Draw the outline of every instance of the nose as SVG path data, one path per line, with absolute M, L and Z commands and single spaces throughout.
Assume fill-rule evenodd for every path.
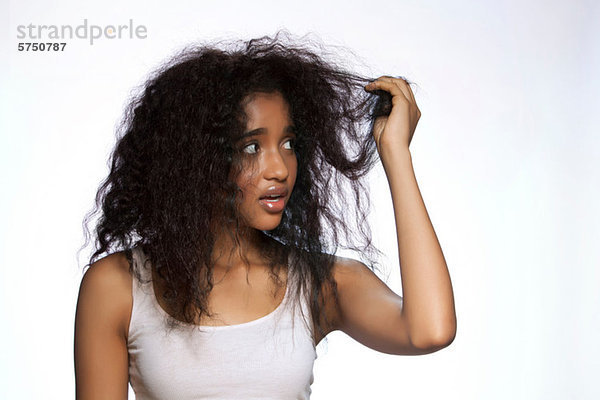
M 276 151 L 272 151 L 265 154 L 265 158 L 264 177 L 269 180 L 274 179 L 282 181 L 286 179 L 289 174 L 289 170 L 286 161 L 280 152 Z

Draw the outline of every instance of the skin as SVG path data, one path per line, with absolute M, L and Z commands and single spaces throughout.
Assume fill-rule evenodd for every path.
M 247 99 L 245 112 L 248 119 L 246 133 L 253 133 L 237 143 L 241 156 L 242 172 L 236 178 L 236 182 L 242 190 L 242 194 L 238 198 L 237 206 L 244 222 L 239 228 L 241 245 L 237 253 L 231 255 L 229 249 L 234 246 L 228 234 L 222 234 L 217 237 L 213 252 L 213 276 L 215 283 L 209 299 L 209 307 L 215 315 L 210 318 L 205 316 L 196 324 L 205 325 L 214 325 L 237 324 L 257 319 L 273 311 L 282 300 L 285 293 L 285 285 L 276 286 L 269 276 L 270 269 L 260 258 L 257 248 L 265 238 L 260 231 L 275 229 L 280 223 L 283 212 L 269 212 L 259 204 L 259 200 L 268 188 L 274 186 L 287 188 L 288 193 L 283 200 L 287 203 L 290 197 L 295 183 L 297 171 L 297 161 L 293 146 L 295 135 L 292 130 L 293 124 L 289 116 L 288 107 L 280 93 L 257 93 Z M 159 277 L 155 275 L 156 293 L 162 293 Z M 279 276 L 283 283 L 288 275 L 283 267 L 279 272 Z M 249 264 L 245 264 L 242 259 L 242 254 L 249 258 Z
M 338 286 L 341 312 L 337 313 L 326 306 L 335 323 L 327 332 L 339 329 L 370 348 L 387 353 L 412 355 L 431 353 L 447 346 L 453 341 L 456 333 L 456 318 L 453 293 L 450 277 L 442 251 L 419 190 L 413 168 L 409 146 L 421 115 L 410 87 L 405 80 L 383 76 L 366 86 L 365 91 L 384 90 L 391 94 L 393 107 L 389 117 L 380 117 L 374 126 L 373 135 L 389 184 L 394 209 L 400 264 L 403 298 L 392 291 L 360 262 L 348 259 L 339 259 L 334 270 L 334 276 Z
M 275 229 L 281 222 L 283 211 L 275 213 L 266 211 L 258 202 L 268 188 L 274 186 L 287 188 L 288 193 L 284 200 L 286 205 L 290 197 L 296 180 L 297 170 L 297 161 L 293 146 L 293 142 L 296 136 L 293 132 L 293 123 L 289 115 L 288 105 L 280 94 L 276 93 L 256 93 L 246 99 L 245 112 L 248 120 L 246 134 L 255 133 L 245 137 L 236 144 L 240 150 L 242 171 L 236 178 L 236 183 L 242 190 L 242 194 L 238 199 L 237 207 L 245 222 L 240 228 L 241 252 L 251 257 L 256 256 L 255 248 L 261 240 L 259 231 Z M 217 238 L 213 254 L 217 264 L 241 264 L 240 256 L 228 258 L 224 256 L 233 245 L 228 235 L 224 233 Z
M 265 192 L 269 188 L 275 185 L 286 188 L 289 192 L 284 201 L 288 201 L 296 181 L 297 169 L 297 161 L 293 145 L 296 136 L 293 132 L 293 123 L 289 116 L 288 106 L 280 93 L 261 93 L 253 95 L 245 108 L 245 112 L 248 118 L 247 127 L 248 133 L 258 132 L 252 136 L 247 137 L 238 144 L 241 149 L 243 170 L 241 175 L 237 177 L 236 182 L 243 190 L 242 200 L 238 204 L 238 208 L 246 221 L 246 226 L 261 230 L 273 230 L 280 224 L 283 212 L 271 213 L 262 208 L 256 208 L 257 201 Z
M 325 314 L 332 324 L 325 328 L 325 334 L 339 329 L 370 348 L 392 354 L 427 354 L 447 346 L 453 341 L 456 331 L 456 319 L 452 286 L 443 253 L 428 215 L 415 178 L 409 146 L 421 114 L 408 84 L 402 79 L 382 77 L 366 86 L 365 90 L 385 90 L 392 94 L 393 107 L 390 116 L 377 119 L 373 134 L 387 177 L 392 197 L 399 253 L 403 298 L 396 294 L 369 269 L 358 261 L 337 256 L 333 272 L 338 287 L 339 309 L 330 293 L 324 290 Z M 279 224 L 281 216 L 267 212 L 257 203 L 262 191 L 274 183 L 288 186 L 290 195 L 295 181 L 297 162 L 287 140 L 293 136 L 287 128 L 291 123 L 285 102 L 279 94 L 257 94 L 247 102 L 248 130 L 263 128 L 264 133 L 247 138 L 243 145 L 247 153 L 245 162 L 252 167 L 244 170 L 237 181 L 244 192 L 238 207 L 247 223 L 243 230 L 240 250 L 231 256 L 226 250 L 232 245 L 226 235 L 219 236 L 215 249 L 215 285 L 209 300 L 209 307 L 218 318 L 198 321 L 202 324 L 242 323 L 258 318 L 274 310 L 282 300 L 283 290 L 273 287 L 266 267 L 256 253 L 259 229 L 272 229 Z M 82 280 L 77 308 L 75 330 L 75 358 L 77 399 L 126 399 L 128 376 L 127 336 L 132 304 L 131 291 L 132 281 L 127 261 L 120 252 L 93 263 Z M 249 267 L 242 262 L 242 253 L 251 261 Z M 318 336 L 317 343 L 324 337 Z

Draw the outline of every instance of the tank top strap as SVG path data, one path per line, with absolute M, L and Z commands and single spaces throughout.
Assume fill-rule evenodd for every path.
M 155 305 L 156 301 L 153 288 L 151 267 L 147 257 L 139 247 L 132 248 L 133 273 L 132 282 L 132 298 L 133 302 L 129 327 L 129 339 L 135 338 L 138 333 L 138 329 L 150 320 L 156 320 L 160 315 Z
M 150 281 L 152 276 L 151 271 L 151 267 L 147 256 L 143 252 L 139 245 L 136 247 L 132 248 L 132 257 L 134 265 L 134 270 L 138 272 L 142 282 L 146 283 Z
M 290 301 L 294 300 L 292 304 L 290 304 L 288 310 L 295 325 L 293 332 L 295 334 L 299 333 L 313 337 L 313 331 L 310 304 L 310 284 L 302 285 L 302 280 L 300 274 L 292 268 L 288 268 L 288 279 L 289 291 L 293 291 L 294 296 L 290 296 Z

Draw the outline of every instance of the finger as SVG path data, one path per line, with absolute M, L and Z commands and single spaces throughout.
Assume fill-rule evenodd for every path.
M 401 79 L 390 76 L 382 76 L 376 79 L 376 81 L 380 81 L 379 80 L 386 82 L 395 83 Z
M 414 96 L 414 92 L 413 92 L 409 82 L 405 79 L 403 77 L 401 84 L 405 86 L 410 97 L 415 105 L 416 105 L 416 100 Z
M 393 82 L 394 78 L 395 80 L 396 78 L 392 76 L 383 75 L 385 76 L 381 76 L 376 80 L 381 80 L 391 82 Z
M 416 106 L 416 100 L 409 81 L 405 77 L 401 76 L 396 77 L 388 76 L 382 76 L 378 78 L 388 82 L 393 82 L 397 84 L 401 89 L 408 99 L 411 99 Z
M 416 105 L 416 101 L 414 95 L 410 86 L 408 82 L 405 78 L 401 77 L 402 78 L 393 78 L 393 82 L 399 86 L 407 98 L 408 99 L 415 105 Z
M 388 84 L 397 86 L 400 89 L 406 100 L 414 106 L 416 110 L 417 120 L 420 120 L 421 113 L 419 109 L 415 99 L 414 94 L 410 85 L 406 79 L 402 77 L 400 78 L 396 78 L 387 76 L 383 76 L 378 78 L 375 82 L 380 81 L 386 82 Z
M 393 96 L 403 95 L 408 101 L 408 97 L 404 93 L 401 88 L 392 81 L 382 80 L 382 78 L 378 78 L 377 80 L 371 82 L 365 86 L 365 89 L 369 91 L 380 90 L 384 90 L 388 92 Z
M 380 81 L 391 83 L 397 86 L 401 90 L 404 95 L 404 97 L 416 106 L 416 101 L 408 83 L 405 78 L 401 77 L 402 78 L 397 78 L 389 76 L 382 76 L 376 79 L 375 82 Z

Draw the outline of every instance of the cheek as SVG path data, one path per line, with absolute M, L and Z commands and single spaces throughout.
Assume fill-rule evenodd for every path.
M 248 198 L 252 198 L 255 194 L 257 186 L 255 180 L 256 182 L 256 176 L 247 173 L 245 174 L 241 174 L 235 181 L 237 186 L 242 190 L 238 191 L 240 200 Z

